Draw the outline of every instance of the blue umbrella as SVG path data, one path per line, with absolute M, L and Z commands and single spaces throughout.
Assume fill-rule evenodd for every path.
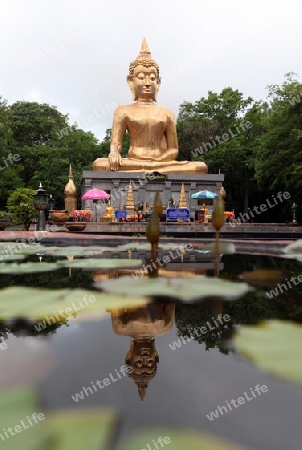
M 192 194 L 191 198 L 194 198 L 199 199 L 197 198 L 204 199 L 213 199 L 217 197 L 217 194 L 211 191 L 205 190 L 203 190 L 196 193 Z

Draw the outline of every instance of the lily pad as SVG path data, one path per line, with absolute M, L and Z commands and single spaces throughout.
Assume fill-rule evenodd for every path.
M 87 255 L 88 251 L 87 252 L 88 248 L 87 247 L 77 246 L 71 246 L 67 247 L 59 248 L 59 247 L 51 249 L 47 249 L 45 250 L 46 254 L 56 256 L 83 256 Z M 102 254 L 103 251 L 100 247 L 97 254 Z
M 301 344 L 302 336 L 302 326 L 294 323 L 274 320 L 264 322 L 256 326 L 245 326 L 241 327 L 235 339 L 235 343 L 240 352 L 249 359 L 256 363 L 262 369 L 282 378 L 296 382 L 302 383 L 302 348 Z
M 161 277 L 155 278 L 147 278 L 140 275 L 136 272 L 137 279 L 133 276 L 125 276 L 112 280 L 105 280 L 95 283 L 95 286 L 99 287 L 108 292 L 119 294 L 125 293 L 130 297 L 142 296 L 142 295 L 155 298 L 158 297 L 168 297 L 185 301 L 191 301 L 203 299 L 216 298 L 224 300 L 232 300 L 240 298 L 250 290 L 249 286 L 245 283 L 230 282 L 216 278 L 208 277 L 200 275 L 193 278 L 165 278 Z
M 0 290 L 0 320 L 6 320 L 16 318 L 22 318 L 30 320 L 42 320 L 47 317 L 50 323 L 59 323 L 65 321 L 66 318 L 74 314 L 84 317 L 87 312 L 98 312 L 113 308 L 118 308 L 137 307 L 150 303 L 146 297 L 130 298 L 123 295 L 114 295 L 102 293 L 98 291 L 93 291 L 77 289 L 73 290 L 66 289 L 62 290 L 54 290 L 33 288 L 21 287 L 10 287 Z
M 113 251 L 117 251 L 136 250 L 142 250 L 149 251 L 151 250 L 151 246 L 149 242 L 131 242 L 119 246 L 114 249 L 111 250 Z M 158 246 L 160 249 L 167 250 L 175 249 L 176 247 L 179 248 L 180 244 L 173 242 L 175 243 L 162 243 L 160 241 Z
M 35 273 L 51 271 L 59 269 L 58 265 L 55 263 L 43 263 L 45 262 L 35 263 L 31 262 L 29 263 L 21 264 L 13 263 L 9 264 L 5 263 L 0 264 L 0 273 L 5 274 L 16 274 L 16 275 L 20 274 L 31 273 Z
M 284 253 L 289 254 L 302 254 L 302 239 L 299 239 L 294 242 L 293 242 L 285 247 L 283 250 Z
M 21 254 L 13 254 L 9 255 L 3 255 L 2 259 L 1 257 L 0 259 L 0 263 L 6 261 L 4 262 L 9 261 L 24 260 L 25 258 L 25 256 Z
M 33 425 L 31 427 L 26 417 L 31 418 L 32 414 L 36 412 L 37 414 L 41 413 L 36 404 L 36 396 L 33 390 L 29 389 L 18 389 L 6 392 L 1 392 L 0 405 L 1 429 L 7 430 L 10 427 L 14 427 L 19 426 L 20 431 L 15 433 L 13 437 L 7 432 L 8 437 L 6 437 L 4 431 L 0 432 L 5 439 L 6 439 L 4 443 L 1 439 L 1 446 L 7 450 L 23 449 L 24 450 L 39 450 L 44 447 L 46 440 L 50 437 L 45 426 L 45 416 L 41 422 L 38 418 L 36 423 L 32 421 Z M 26 438 L 21 431 L 25 431 L 26 429 Z M 25 429 L 22 425 L 22 421 L 26 427 Z
M 105 409 L 73 411 L 67 410 L 45 415 L 37 405 L 36 395 L 34 391 L 28 388 L 24 388 L 9 391 L 1 395 L 0 404 L 1 427 L 6 430 L 13 425 L 14 427 L 19 426 L 21 432 L 15 432 L 13 437 L 7 432 L 8 437 L 2 445 L 5 450 L 13 450 L 17 449 L 28 450 L 106 450 L 114 435 L 117 425 L 118 416 L 115 412 L 109 409 Z M 32 413 L 36 413 L 36 423 L 32 417 Z M 21 431 L 26 430 L 26 437 Z M 26 428 L 21 425 L 23 421 Z M 6 437 L 3 431 L 1 434 Z M 32 424 L 28 421 L 27 416 Z
M 234 244 L 233 243 L 223 242 L 219 242 L 218 252 L 224 254 L 234 254 L 236 250 L 236 248 Z M 215 242 L 209 244 L 207 244 L 203 246 L 201 250 L 208 250 L 214 253 L 215 251 Z
M 52 415 L 47 422 L 47 426 L 53 440 L 53 444 L 43 450 L 107 450 L 117 426 L 117 414 L 111 410 L 103 408 L 95 410 L 67 411 L 61 411 Z
M 170 450 L 246 450 L 248 449 L 227 442 L 215 437 L 210 436 L 206 434 L 197 433 L 192 431 L 185 431 L 168 428 L 153 428 L 135 435 L 121 442 L 120 446 L 118 446 L 118 450 L 123 450 L 146 449 L 148 444 L 150 449 L 155 448 L 154 441 L 159 449 L 162 448 L 166 448 Z M 161 438 L 162 446 L 158 441 L 159 436 Z
M 139 260 L 121 259 L 115 258 L 110 259 L 106 258 L 89 258 L 84 259 L 67 261 L 59 261 L 58 264 L 67 267 L 79 268 L 86 269 L 118 269 L 137 268 L 142 266 L 143 261 Z

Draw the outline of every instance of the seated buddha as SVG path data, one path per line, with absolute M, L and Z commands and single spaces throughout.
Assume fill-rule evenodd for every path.
M 178 154 L 178 143 L 174 115 L 172 111 L 162 106 L 156 104 L 157 94 L 160 86 L 159 67 L 157 63 L 151 59 L 151 53 L 144 38 L 139 56 L 130 64 L 127 81 L 132 93 L 134 103 L 117 107 L 114 114 L 111 138 L 110 152 L 108 158 L 99 158 L 94 161 L 93 170 L 101 171 L 140 172 L 148 172 L 159 171 L 163 173 L 207 173 L 208 169 L 205 163 L 201 162 L 175 161 Z M 122 158 L 121 154 L 123 141 L 126 131 L 130 135 L 130 146 L 127 158 Z
M 107 205 L 105 214 L 102 215 L 101 220 L 106 219 L 111 219 L 115 217 L 115 211 L 113 207 L 111 205 L 109 200 Z

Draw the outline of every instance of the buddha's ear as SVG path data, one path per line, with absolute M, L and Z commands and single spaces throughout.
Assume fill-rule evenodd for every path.
M 134 78 L 130 75 L 128 75 L 127 78 L 127 83 L 131 91 L 132 95 L 133 102 L 134 101 L 138 100 L 137 99 L 135 95 L 133 79 Z
M 157 96 L 161 83 L 161 79 L 159 76 L 157 79 L 157 83 L 155 91 L 155 96 L 154 101 L 157 101 Z
M 130 350 L 127 352 L 125 360 L 126 364 L 128 365 L 132 364 L 131 363 L 134 347 L 134 340 L 131 340 L 130 343 Z

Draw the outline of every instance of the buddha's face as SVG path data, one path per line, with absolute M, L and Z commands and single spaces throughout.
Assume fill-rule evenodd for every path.
M 138 65 L 134 70 L 133 76 L 128 76 L 127 80 L 133 96 L 133 100 L 144 99 L 150 99 L 156 101 L 157 93 L 159 89 L 160 84 L 160 80 L 157 75 L 157 71 L 154 66 L 146 67 L 142 65 Z
M 146 340 L 144 341 L 131 341 L 131 347 L 129 351 L 126 356 L 126 363 L 132 367 L 134 373 L 139 374 L 146 373 L 150 374 L 154 373 L 157 363 L 159 359 L 158 354 L 155 348 L 155 340 Z

